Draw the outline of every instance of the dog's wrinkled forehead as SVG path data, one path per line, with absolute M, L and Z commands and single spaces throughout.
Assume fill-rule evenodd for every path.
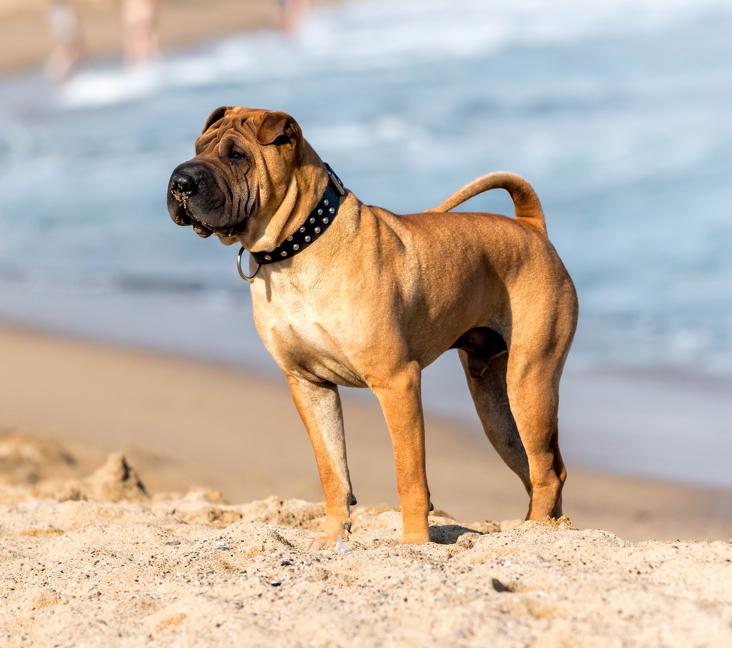
M 255 130 L 259 125 L 269 111 L 239 106 L 237 107 L 225 106 L 216 109 L 210 114 L 205 123 L 202 133 L 204 133 L 211 129 L 218 129 L 234 127 L 241 127 L 246 124 L 250 129 Z
M 292 117 L 285 113 L 260 109 L 255 109 L 244 107 L 220 107 L 211 113 L 205 123 L 203 131 L 196 141 L 197 152 L 201 153 L 211 145 L 232 138 L 246 141 L 263 146 L 288 142 L 295 142 L 301 138 L 301 132 L 298 125 Z
M 253 139 L 264 111 L 247 109 L 243 107 L 221 107 L 213 111 L 206 121 L 201 134 L 196 141 L 196 146 L 199 151 L 208 147 L 211 143 L 220 141 L 226 135 L 230 133 L 248 139 Z

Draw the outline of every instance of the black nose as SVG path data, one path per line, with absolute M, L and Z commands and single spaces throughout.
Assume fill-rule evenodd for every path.
M 184 173 L 176 172 L 172 176 L 170 182 L 171 190 L 176 191 L 191 196 L 197 192 L 197 184 L 194 178 Z

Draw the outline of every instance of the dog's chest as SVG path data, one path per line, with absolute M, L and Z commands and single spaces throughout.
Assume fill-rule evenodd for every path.
M 262 341 L 279 366 L 286 372 L 349 386 L 363 386 L 364 382 L 360 372 L 354 365 L 354 343 L 358 338 L 352 319 L 345 308 L 336 300 L 324 302 L 314 299 L 304 299 L 296 294 L 282 292 L 275 298 L 263 299 L 253 291 L 252 298 L 255 324 Z

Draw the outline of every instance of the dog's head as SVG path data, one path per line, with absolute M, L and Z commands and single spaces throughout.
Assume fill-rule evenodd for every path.
M 214 111 L 206 121 L 202 134 L 196 140 L 194 157 L 175 168 L 168 183 L 167 202 L 169 213 L 175 223 L 182 226 L 192 225 L 200 237 L 207 237 L 214 233 L 225 243 L 257 241 L 266 232 L 268 221 L 283 203 L 294 180 L 295 171 L 301 164 L 305 146 L 299 126 L 293 118 L 285 113 L 239 107 L 221 107 Z

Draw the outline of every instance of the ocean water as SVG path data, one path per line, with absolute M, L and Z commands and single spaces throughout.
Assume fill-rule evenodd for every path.
M 571 360 L 574 367 L 678 370 L 730 378 L 732 371 L 732 4 L 727 0 L 559 0 L 548 5 L 538 0 L 425 0 L 418 2 L 353 2 L 313 12 L 294 37 L 265 30 L 166 55 L 155 67 L 123 72 L 113 61 L 86 71 L 60 90 L 49 89 L 37 73 L 3 80 L 0 89 L 0 318 L 215 358 L 274 371 L 250 321 L 248 288 L 236 277 L 235 250 L 172 225 L 165 208 L 165 187 L 171 168 L 192 155 L 192 144 L 210 110 L 220 105 L 242 104 L 288 111 L 297 118 L 307 138 L 362 200 L 408 213 L 430 207 L 472 178 L 497 168 L 518 171 L 531 181 L 543 201 L 551 237 L 578 286 L 582 317 Z M 430 405 L 447 411 L 470 410 L 466 397 L 447 406 L 439 395 L 457 374 L 442 360 L 429 376 Z M 508 195 L 495 191 L 474 199 L 471 209 L 513 213 Z

